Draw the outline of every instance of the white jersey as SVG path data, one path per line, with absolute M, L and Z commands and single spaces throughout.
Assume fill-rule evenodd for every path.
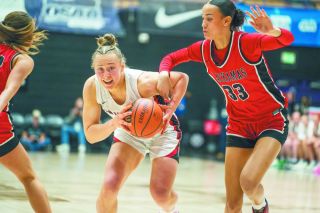
M 143 71 L 134 69 L 126 68 L 125 67 L 124 74 L 125 72 L 126 92 L 126 98 L 125 102 L 121 105 L 117 104 L 114 100 L 109 92 L 99 81 L 95 75 L 96 93 L 96 97 L 97 103 L 101 105 L 102 109 L 109 115 L 112 117 L 112 118 L 122 110 L 122 108 L 131 102 L 132 103 L 136 100 L 140 98 L 141 98 L 137 86 L 138 77 L 143 73 Z
M 181 137 L 181 132 L 179 127 L 179 123 L 174 115 L 173 118 L 174 122 L 170 123 L 166 129 L 163 134 L 158 134 L 151 138 L 145 139 L 133 136 L 121 128 L 117 128 L 114 132 L 114 141 L 116 142 L 120 141 L 127 144 L 131 146 L 138 151 L 143 155 L 149 152 L 151 160 L 152 159 L 165 156 L 172 157 L 179 155 L 179 144 Z M 95 75 L 96 93 L 96 98 L 97 102 L 107 114 L 111 116 L 112 118 L 122 110 L 122 108 L 131 102 L 133 102 L 141 97 L 138 90 L 137 83 L 139 77 L 144 71 L 127 68 L 125 68 L 124 73 L 125 73 L 126 93 L 126 98 L 125 102 L 121 105 L 117 104 L 114 100 L 109 92 L 99 81 Z

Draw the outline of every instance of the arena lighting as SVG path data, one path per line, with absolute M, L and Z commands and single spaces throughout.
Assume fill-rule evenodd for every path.
M 192 148 L 199 149 L 204 146 L 205 142 L 205 138 L 204 138 L 203 134 L 199 133 L 195 132 L 197 133 L 192 133 L 189 140 L 189 143 Z
M 296 62 L 296 53 L 291 51 L 283 51 L 281 54 L 281 63 L 283 64 L 294 65 Z
M 138 38 L 138 42 L 141 44 L 145 44 L 149 43 L 150 39 L 150 35 L 147 33 L 139 33 Z

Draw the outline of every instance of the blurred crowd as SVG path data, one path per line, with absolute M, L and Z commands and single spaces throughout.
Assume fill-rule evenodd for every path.
M 81 97 L 80 97 L 75 100 L 74 106 L 70 109 L 70 113 L 66 117 L 62 117 L 58 115 L 53 115 L 43 116 L 39 109 L 34 109 L 31 115 L 22 116 L 17 114 L 13 114 L 13 120 L 15 124 L 16 128 L 16 132 L 21 138 L 20 140 L 23 146 L 29 151 L 57 151 L 60 153 L 66 153 L 70 152 L 72 147 L 76 146 L 72 151 L 76 151 L 82 154 L 86 152 L 86 141 L 83 129 L 82 120 L 82 115 L 83 101 Z
M 289 117 L 290 122 L 289 127 L 288 137 L 286 142 L 282 148 L 277 161 L 273 166 L 281 170 L 293 170 L 308 171 L 313 172 L 317 175 L 320 175 L 320 114 L 314 113 L 303 114 L 298 111 L 294 111 Z

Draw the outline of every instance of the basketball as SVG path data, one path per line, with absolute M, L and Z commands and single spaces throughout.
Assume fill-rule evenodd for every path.
M 152 99 L 140 98 L 134 102 L 132 108 L 131 123 L 132 125 L 130 129 L 131 130 L 131 134 L 137 137 L 148 138 L 152 137 L 161 131 L 161 130 L 163 126 L 163 112 L 160 106 Z

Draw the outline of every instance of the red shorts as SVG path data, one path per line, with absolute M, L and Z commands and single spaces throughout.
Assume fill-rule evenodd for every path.
M 227 128 L 227 147 L 253 148 L 258 140 L 263 137 L 271 137 L 277 139 L 282 145 L 285 142 L 288 134 L 288 124 L 289 122 L 287 118 L 287 109 L 279 109 L 279 111 L 275 111 L 276 113 L 274 116 L 271 112 L 269 117 L 267 117 L 261 121 L 247 122 L 243 122 L 230 119 Z
M 0 157 L 6 154 L 12 150 L 18 145 L 18 141 L 14 136 L 13 128 L 11 120 L 9 114 L 6 112 L 0 112 Z

